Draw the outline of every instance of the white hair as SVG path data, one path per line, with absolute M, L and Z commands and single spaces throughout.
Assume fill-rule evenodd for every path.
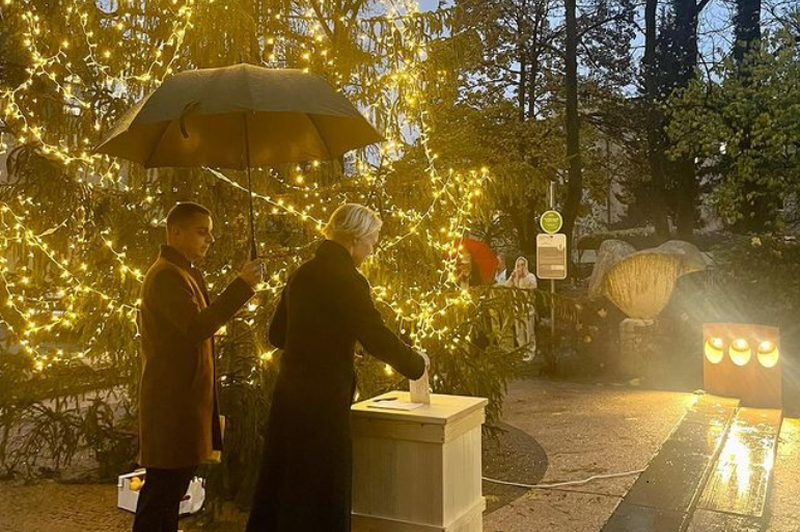
M 383 223 L 376 212 L 369 208 L 359 204 L 351 203 L 347 203 L 337 208 L 333 213 L 327 223 L 322 232 L 326 238 L 342 243 L 348 243 L 367 236 L 380 230 Z

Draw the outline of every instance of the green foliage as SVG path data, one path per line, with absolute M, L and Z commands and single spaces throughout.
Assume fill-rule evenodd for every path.
M 547 208 L 549 182 L 563 182 L 562 171 L 568 166 L 565 153 L 563 47 L 564 29 L 555 13 L 562 8 L 547 0 L 481 1 L 461 0 L 454 3 L 451 34 L 430 48 L 431 65 L 439 81 L 429 90 L 431 137 L 444 165 L 457 165 L 465 162 L 489 166 L 493 177 L 484 190 L 491 208 L 484 211 L 475 225 L 480 235 L 509 249 L 533 254 L 538 227 L 537 216 Z M 580 51 L 582 64 L 580 91 L 582 127 L 581 131 L 585 197 L 579 215 L 590 215 L 589 202 L 605 203 L 611 184 L 640 174 L 640 151 L 636 138 L 636 107 L 620 91 L 633 74 L 629 48 L 634 8 L 628 1 L 591 3 L 582 7 L 578 22 L 582 45 Z M 561 204 L 567 188 L 559 185 L 556 201 Z
M 480 161 L 452 143 L 436 146 L 437 159 L 419 136 L 429 115 L 428 100 L 443 105 L 458 91 L 439 82 L 435 53 L 428 63 L 415 60 L 418 44 L 445 34 L 450 18 L 446 11 L 407 18 L 403 32 L 371 2 L 325 2 L 310 16 L 305 2 L 199 3 L 180 42 L 181 3 L 154 0 L 132 6 L 114 5 L 109 12 L 87 3 L 85 32 L 78 24 L 61 61 L 48 66 L 55 79 L 89 105 L 82 108 L 45 74 L 13 95 L 13 101 L 40 130 L 43 143 L 18 141 L 30 130 L 19 117 L 4 116 L 0 129 L 10 149 L 7 181 L 0 190 L 0 259 L 0 341 L 0 463 L 5 473 L 35 475 L 44 469 L 57 473 L 79 452 L 92 451 L 101 468 L 97 475 L 106 479 L 128 468 L 133 457 L 139 366 L 135 311 L 141 279 L 163 240 L 162 219 L 174 202 L 189 199 L 206 205 L 214 212 L 216 245 L 202 266 L 213 295 L 230 282 L 246 258 L 248 234 L 242 172 L 225 172 L 226 179 L 204 170 L 144 170 L 128 163 L 65 161 L 63 154 L 77 155 L 94 144 L 130 104 L 157 86 L 155 79 L 168 71 L 227 64 L 245 60 L 279 66 L 307 67 L 323 75 L 366 110 L 382 131 L 398 144 L 399 160 L 373 150 L 357 159 L 290 168 L 254 169 L 256 236 L 271 276 L 267 287 L 216 338 L 222 412 L 229 419 L 223 465 L 208 470 L 214 491 L 248 504 L 279 361 L 266 341 L 266 328 L 287 275 L 312 255 L 319 238 L 314 218 L 322 220 L 344 200 L 363 202 L 377 209 L 385 220 L 381 252 L 364 268 L 389 326 L 424 347 L 434 359 L 434 390 L 489 397 L 489 421 L 498 420 L 507 380 L 516 374 L 516 356 L 498 340 L 506 332 L 482 321 L 484 310 L 502 306 L 505 312 L 524 312 L 529 303 L 510 293 L 465 295 L 449 280 L 441 244 L 491 218 L 493 208 L 473 193 L 481 187 Z M 42 25 L 35 45 L 44 57 L 57 52 L 73 19 L 34 1 Z M 362 357 L 357 364 L 361 397 L 407 385 L 373 357 Z M 26 57 L 23 23 L 16 33 L 0 43 L 14 52 L 7 57 Z M 4 68 L 1 87 L 16 88 L 20 81 Z M 16 4 L 2 14 L 21 21 Z M 160 60 L 154 62 L 153 42 L 162 44 Z M 408 316 L 417 315 L 429 320 L 424 326 Z M 479 137 L 460 139 L 480 146 Z M 114 75 L 124 80 L 110 83 L 105 75 Z M 321 40 L 308 36 L 318 30 Z M 114 52 L 103 60 L 105 48 Z M 311 218 L 297 215 L 302 208 Z
M 671 118 L 669 131 L 673 157 L 694 157 L 699 160 L 711 203 L 720 217 L 730 224 L 756 217 L 760 202 L 771 204 L 771 211 L 764 214 L 764 222 L 776 230 L 782 229 L 776 223 L 778 199 L 795 196 L 799 192 L 797 174 L 800 164 L 800 107 L 797 102 L 800 95 L 800 53 L 795 38 L 789 31 L 781 31 L 769 38 L 765 38 L 760 47 L 747 55 L 741 67 L 729 60 L 712 69 L 710 80 L 695 79 L 686 90 L 676 95 L 666 106 Z
M 612 239 L 626 242 L 638 250 L 656 247 L 664 243 L 665 239 L 648 228 L 633 228 L 633 229 L 594 233 L 581 238 L 578 244 L 578 250 L 597 250 L 604 241 Z M 730 240 L 730 236 L 723 233 L 705 233 L 696 235 L 691 242 L 703 251 L 710 251 L 713 247 L 718 246 Z
M 504 241 L 509 248 L 532 251 L 537 231 L 535 217 L 546 209 L 547 183 L 556 176 L 556 172 L 563 157 L 563 147 L 559 135 L 559 124 L 554 120 L 519 120 L 514 105 L 509 102 L 499 102 L 490 106 L 478 107 L 466 103 L 457 105 L 450 103 L 435 108 L 432 114 L 432 142 L 442 152 L 442 163 L 454 167 L 482 164 L 491 169 L 492 178 L 483 189 L 487 204 L 493 208 L 481 211 L 476 228 L 489 241 Z
M 715 275 L 721 298 L 717 305 L 721 309 L 716 313 L 721 318 L 781 327 L 787 333 L 797 334 L 796 313 L 800 300 L 800 246 L 794 241 L 774 234 L 741 238 L 714 249 Z

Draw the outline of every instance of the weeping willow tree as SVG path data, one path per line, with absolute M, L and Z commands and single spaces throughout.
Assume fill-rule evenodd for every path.
M 247 198 L 241 173 L 210 169 L 145 171 L 136 165 L 95 155 L 91 149 L 121 114 L 173 72 L 242 62 L 306 69 L 324 76 L 361 108 L 388 141 L 338 160 L 255 170 L 253 175 L 257 242 L 270 274 L 255 298 L 217 337 L 222 410 L 230 420 L 225 461 L 213 475 L 232 493 L 247 498 L 280 355 L 267 343 L 265 330 L 288 273 L 313 255 L 321 224 L 338 204 L 351 200 L 375 207 L 385 221 L 379 253 L 364 267 L 387 323 L 410 342 L 432 354 L 433 391 L 487 396 L 490 422 L 498 418 L 506 382 L 514 373 L 516 354 L 501 341 L 514 311 L 527 312 L 532 294 L 486 288 L 462 289 L 455 283 L 458 241 L 493 212 L 484 192 L 492 178 L 490 168 L 444 166 L 431 140 L 426 95 L 448 77 L 447 64 L 428 56 L 430 42 L 445 35 L 451 14 L 447 10 L 421 14 L 413 2 L 342 0 L 325 2 L 288 0 L 223 2 L 184 0 L 62 1 L 12 0 L 1 7 L 4 31 L 0 37 L 0 146 L 7 165 L 0 181 L 0 464 L 6 473 L 40 473 L 43 467 L 59 470 L 81 449 L 91 449 L 102 466 L 101 476 L 113 476 L 133 458 L 138 373 L 137 305 L 142 277 L 164 239 L 163 217 L 176 200 L 195 200 L 214 212 L 217 243 L 202 266 L 213 294 L 231 280 L 248 254 Z M 403 386 L 401 377 L 371 357 L 358 357 L 360 397 Z

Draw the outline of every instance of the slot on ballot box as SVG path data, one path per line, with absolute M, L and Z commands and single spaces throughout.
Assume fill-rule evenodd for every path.
M 410 392 L 394 391 L 353 405 L 351 412 L 353 447 L 353 502 L 352 531 L 357 532 L 482 532 L 482 512 L 485 508 L 481 482 L 481 430 L 488 401 L 484 398 L 434 394 L 429 395 L 430 404 L 412 402 Z

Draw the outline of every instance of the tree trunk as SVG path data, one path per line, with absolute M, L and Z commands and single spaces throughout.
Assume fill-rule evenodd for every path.
M 543 52 L 539 39 L 541 35 L 544 35 L 544 26 L 547 19 L 542 6 L 542 2 L 534 3 L 535 7 L 535 12 L 532 24 L 530 30 L 530 40 L 528 56 L 530 62 L 530 66 L 528 86 L 528 108 L 527 115 L 528 119 L 535 119 L 537 111 L 536 107 L 537 101 L 537 81 L 539 74 L 542 69 L 540 57 Z
M 518 114 L 520 121 L 524 121 L 526 112 L 527 83 L 528 79 L 527 60 L 526 48 L 525 43 L 526 37 L 523 26 L 524 24 L 524 17 L 520 14 L 517 18 L 517 32 L 516 39 L 517 56 L 520 66 L 520 71 L 518 91 Z
M 761 37 L 760 22 L 761 0 L 736 0 L 736 12 L 733 19 L 735 40 L 733 54 L 737 64 L 741 65 L 746 54 Z
M 577 215 L 582 199 L 582 172 L 580 154 L 580 124 L 578 112 L 577 44 L 576 0 L 565 0 L 566 12 L 565 16 L 566 26 L 565 58 L 566 88 L 566 153 L 569 164 L 568 175 L 567 197 L 564 208 L 564 231 L 567 236 L 567 240 L 570 244 Z
M 678 87 L 685 87 L 693 77 L 698 55 L 697 32 L 698 8 L 694 0 L 675 0 L 675 31 L 676 49 L 678 64 Z
M 677 56 L 676 88 L 686 88 L 693 77 L 697 61 L 698 50 L 697 46 L 697 21 L 700 7 L 692 0 L 674 0 L 675 12 L 674 50 Z M 671 165 L 674 171 L 677 192 L 677 232 L 680 237 L 690 239 L 694 231 L 696 219 L 697 186 L 694 160 L 690 158 L 684 158 Z
M 527 112 L 527 118 L 531 119 L 535 118 L 536 108 L 536 80 L 538 73 L 538 59 L 535 50 L 531 58 L 531 64 L 528 79 L 528 90 L 527 103 L 528 107 Z
M 761 37 L 760 24 L 761 0 L 736 0 L 736 11 L 733 17 L 735 42 L 733 53 L 738 69 L 738 75 L 745 86 L 750 82 L 750 74 L 743 64 L 745 55 L 756 46 Z M 749 181 L 744 184 L 743 198 L 741 202 L 740 210 L 743 214 L 743 219 L 735 224 L 734 229 L 743 232 L 763 232 L 768 230 L 771 221 L 775 216 L 778 203 L 778 198 L 756 182 Z M 750 150 L 752 145 L 750 128 L 746 128 L 743 133 L 743 137 L 740 143 L 740 149 L 744 152 Z
M 673 166 L 678 182 L 678 199 L 676 213 L 676 228 L 678 236 L 684 240 L 691 240 L 694 232 L 697 218 L 697 200 L 698 188 L 696 179 L 695 164 L 693 159 L 686 158 L 676 162 Z
M 665 178 L 666 162 L 665 148 L 666 144 L 663 113 L 658 107 L 659 97 L 656 76 L 656 46 L 657 42 L 656 19 L 658 0 L 646 0 L 645 9 L 645 32 L 644 75 L 648 159 L 651 175 L 648 199 L 651 209 L 651 218 L 657 235 L 663 239 L 668 239 L 670 232 L 667 215 Z

